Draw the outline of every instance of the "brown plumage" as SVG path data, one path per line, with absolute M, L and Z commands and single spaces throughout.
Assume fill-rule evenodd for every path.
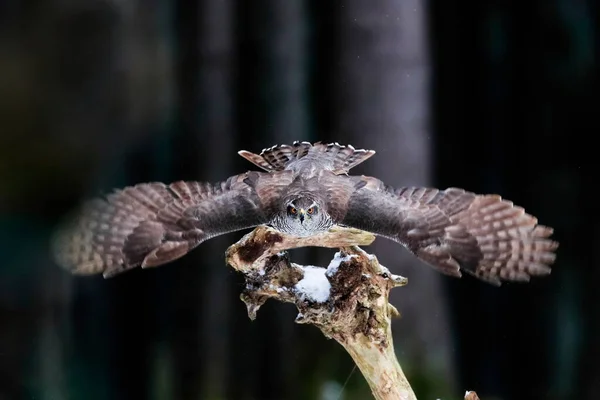
M 461 277 L 461 269 L 493 284 L 500 284 L 500 280 L 528 281 L 530 276 L 549 274 L 558 243 L 549 239 L 553 229 L 537 224 L 536 218 L 524 212 L 524 208 L 518 207 L 496 195 L 477 195 L 454 187 L 443 191 L 430 188 L 413 188 L 391 189 L 375 178 L 364 177 L 357 180 L 354 193 L 350 197 L 348 212 L 343 218 L 343 223 L 367 231 L 372 231 L 403 244 L 418 257 L 444 274 Z
M 259 167 L 270 172 L 285 170 L 293 162 L 303 158 L 303 162 L 317 161 L 315 164 L 330 170 L 335 174 L 347 174 L 351 168 L 365 161 L 376 153 L 372 150 L 356 149 L 352 145 L 342 146 L 337 143 L 332 143 L 324 145 L 319 143 L 314 146 L 308 142 L 295 142 L 291 145 L 276 145 L 270 148 L 264 149 L 259 155 L 243 150 L 237 153 Z
M 418 257 L 442 273 L 459 277 L 462 270 L 493 284 L 500 284 L 501 280 L 526 281 L 532 276 L 549 274 L 558 243 L 550 239 L 553 229 L 537 224 L 537 219 L 498 195 L 478 195 L 459 189 L 408 188 L 394 189 L 373 177 L 347 175 L 351 168 L 372 156 L 375 152 L 336 144 L 313 144 L 296 141 L 293 145 L 281 145 L 266 149 L 259 155 L 241 150 L 240 155 L 268 172 L 250 172 L 232 177 L 216 185 L 196 182 L 146 183 L 119 190 L 105 198 L 92 200 L 55 236 L 54 253 L 59 264 L 75 273 L 87 274 L 102 273 L 108 277 L 137 266 L 148 267 L 161 265 L 181 257 L 205 240 L 224 233 L 266 224 L 287 233 L 303 236 L 319 233 L 336 224 L 358 228 L 399 242 Z M 311 208 L 311 214 L 297 219 L 296 205 L 300 213 Z
M 85 204 L 56 234 L 53 241 L 53 250 L 57 263 L 77 274 L 88 274 L 103 273 L 106 278 L 137 266 L 148 267 L 161 265 L 181 257 L 205 240 L 232 231 L 256 226 L 267 222 L 264 212 L 273 207 L 273 203 L 280 197 L 280 192 L 291 182 L 282 175 L 278 177 L 254 172 L 244 174 L 231 177 L 227 181 L 214 185 L 205 183 L 180 181 L 167 185 L 160 183 L 144 183 L 118 190 L 104 198 L 95 199 Z

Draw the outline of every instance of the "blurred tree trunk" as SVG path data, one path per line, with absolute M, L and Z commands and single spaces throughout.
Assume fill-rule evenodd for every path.
M 219 182 L 236 173 L 233 167 L 237 145 L 235 141 L 235 116 L 233 96 L 234 57 L 233 26 L 233 3 L 227 0 L 213 1 L 206 0 L 197 2 L 177 1 L 176 22 L 179 67 L 178 72 L 178 112 L 181 125 L 180 136 L 176 138 L 175 153 L 178 179 Z M 231 241 L 231 234 L 208 241 L 181 261 L 177 279 L 177 299 L 175 303 L 176 311 L 172 321 L 175 325 L 175 398 L 213 398 L 223 396 L 227 384 L 225 380 L 228 360 L 231 299 L 229 292 L 231 274 L 224 265 L 223 253 Z
M 239 118 L 244 130 L 239 133 L 244 147 L 252 152 L 275 144 L 290 143 L 295 140 L 309 140 L 309 126 L 307 86 L 306 51 L 307 20 L 304 2 L 267 0 L 257 3 L 238 3 L 239 55 L 240 65 L 245 66 L 239 72 Z M 251 327 L 245 316 L 238 314 L 241 319 L 237 321 L 236 336 L 232 344 L 234 365 L 246 366 L 248 357 L 261 361 L 256 368 L 232 368 L 232 381 L 243 381 L 242 385 L 230 385 L 229 398 L 243 398 L 250 394 L 257 399 L 294 398 L 300 391 L 298 385 L 303 383 L 296 380 L 300 374 L 295 361 L 301 348 L 301 343 L 297 334 L 298 327 L 294 324 L 295 309 L 272 303 L 261 309 L 258 320 Z M 300 250 L 294 253 L 294 261 L 301 262 L 307 258 L 308 250 Z M 246 161 L 235 157 L 241 171 L 255 168 Z M 235 288 L 232 298 L 239 295 L 239 288 Z M 243 309 L 242 303 L 236 303 L 234 307 Z
M 257 31 L 264 35 L 261 45 L 265 62 L 261 81 L 263 94 L 260 100 L 265 110 L 266 119 L 262 128 L 262 137 L 270 142 L 267 146 L 279 143 L 290 143 L 296 140 L 311 140 L 310 124 L 308 112 L 307 95 L 306 42 L 307 28 L 305 1 L 291 1 L 268 0 L 262 3 L 262 20 L 267 18 L 262 29 L 258 27 Z M 268 399 L 273 398 L 292 399 L 302 392 L 298 387 L 307 386 L 302 374 L 295 361 L 304 349 L 298 333 L 298 326 L 293 322 L 298 311 L 293 308 L 276 304 L 261 325 L 261 336 L 276 339 L 263 341 L 262 353 L 265 358 L 261 372 L 261 384 L 255 395 L 257 399 Z M 296 263 L 306 264 L 314 251 L 310 249 L 300 249 L 292 254 Z
M 96 192 L 100 180 L 104 189 L 115 184 L 114 170 L 123 166 L 123 156 L 136 140 L 148 138 L 154 131 L 137 128 L 152 126 L 163 116 L 157 110 L 165 108 L 163 85 L 169 76 L 165 72 L 164 43 L 154 6 L 137 13 L 136 3 L 62 1 L 57 3 L 40 3 L 21 9 L 30 28 L 22 40 L 28 50 L 31 64 L 25 70 L 44 68 L 36 73 L 33 98 L 42 100 L 31 105 L 29 113 L 41 116 L 36 122 L 42 121 L 44 126 L 22 135 L 31 139 L 16 141 L 29 147 L 26 151 L 13 150 L 26 155 L 21 161 L 29 175 L 23 180 L 25 184 L 16 192 L 21 199 L 36 199 L 34 206 L 22 201 L 20 205 L 40 221 L 57 211 L 51 207 L 59 204 L 74 209 L 90 191 Z M 147 279 L 135 276 L 108 283 L 99 278 L 73 279 L 49 261 L 47 236 L 33 252 L 43 259 L 31 264 L 43 269 L 29 272 L 34 279 L 37 319 L 35 332 L 38 369 L 34 373 L 40 379 L 31 393 L 44 398 L 86 397 L 91 399 L 145 397 L 149 370 L 144 360 L 152 340 L 152 315 L 139 309 L 150 310 L 154 307 L 145 290 Z M 128 171 L 119 171 L 124 178 Z M 35 195 L 27 194 L 32 188 Z
M 199 92 L 200 103 L 196 113 L 190 112 L 190 118 L 200 118 L 203 127 L 193 134 L 197 138 L 193 143 L 197 144 L 198 176 L 203 180 L 219 182 L 239 172 L 235 168 L 235 158 L 238 146 L 235 137 L 237 127 L 235 121 L 234 79 L 235 75 L 234 2 L 229 0 L 212 1 L 208 0 L 200 2 L 201 8 L 199 12 L 200 36 L 200 44 Z M 202 293 L 200 301 L 202 319 L 201 324 L 204 334 L 203 348 L 204 388 L 201 398 L 222 397 L 229 385 L 226 380 L 229 356 L 230 335 L 235 335 L 231 328 L 231 315 L 230 308 L 234 298 L 230 296 L 231 279 L 232 275 L 224 263 L 224 250 L 232 241 L 232 234 L 222 238 L 215 238 L 202 250 L 200 262 L 206 268 L 200 268 Z
M 581 256 L 597 244 L 598 220 L 595 211 L 593 178 L 584 172 L 592 170 L 580 156 L 581 145 L 595 128 L 589 125 L 596 106 L 591 94 L 593 52 L 589 35 L 591 21 L 584 1 L 569 9 L 565 0 L 545 4 L 529 3 L 477 8 L 474 16 L 470 6 L 459 7 L 457 2 L 435 2 L 432 12 L 435 18 L 437 72 L 439 151 L 439 178 L 444 184 L 464 187 L 474 191 L 498 193 L 520 205 L 555 230 L 554 238 L 561 243 L 551 277 L 535 279 L 527 285 L 506 284 L 499 290 L 472 280 L 448 281 L 457 333 L 455 338 L 462 385 L 472 386 L 477 381 L 479 394 L 507 398 L 596 399 L 598 384 L 597 359 L 600 349 L 592 329 L 598 330 L 598 314 L 595 300 L 599 275 L 592 257 Z M 458 139 L 470 146 L 456 146 Z M 556 43 L 565 43 L 558 50 Z
M 335 80 L 336 101 L 339 108 L 334 130 L 341 136 L 348 135 L 354 146 L 374 149 L 379 153 L 356 170 L 376 176 L 392 186 L 422 186 L 431 184 L 431 143 L 429 128 L 429 69 L 426 10 L 424 2 L 416 0 L 392 2 L 388 1 L 367 2 L 352 0 L 341 4 L 338 23 L 339 73 Z M 397 273 L 409 278 L 409 286 L 394 293 L 391 301 L 397 305 L 403 316 L 395 325 L 396 347 L 408 374 L 430 374 L 426 378 L 450 382 L 452 377 L 449 353 L 450 343 L 446 300 L 439 274 L 419 261 L 396 243 L 379 238 L 370 251 L 378 256 L 381 262 Z

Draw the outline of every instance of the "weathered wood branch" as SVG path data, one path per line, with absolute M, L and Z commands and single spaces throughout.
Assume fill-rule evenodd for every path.
M 326 337 L 334 339 L 343 346 L 353 359 L 367 381 L 375 398 L 379 400 L 415 400 L 415 395 L 399 364 L 394 351 L 391 328 L 391 318 L 399 316 L 398 311 L 388 300 L 391 288 L 407 285 L 407 279 L 392 273 L 378 262 L 377 258 L 357 247 L 371 244 L 376 237 L 372 234 L 351 228 L 337 228 L 321 235 L 309 237 L 293 237 L 264 226 L 260 226 L 227 249 L 226 258 L 228 264 L 244 275 L 246 282 L 241 298 L 247 307 L 249 317 L 254 320 L 260 307 L 270 298 L 295 304 L 299 311 L 296 322 L 312 324 L 318 327 Z M 327 268 L 299 265 L 290 261 L 286 250 L 309 246 L 340 248 Z M 479 400 L 475 392 L 468 392 L 464 395 L 466 400 Z
M 320 236 L 302 238 L 289 236 L 267 227 L 259 227 L 228 249 L 226 255 L 227 263 L 244 275 L 246 279 L 246 287 L 241 296 L 247 306 L 249 318 L 254 319 L 259 308 L 269 298 L 296 304 L 299 311 L 296 322 L 314 324 L 328 337 L 336 340 L 347 350 L 365 377 L 376 399 L 412 400 L 416 398 L 395 356 L 391 331 L 391 318 L 399 315 L 397 310 L 387 301 L 391 288 L 406 285 L 407 279 L 390 273 L 388 269 L 379 264 L 377 258 L 365 252 L 357 246 L 371 244 L 376 237 L 368 233 L 353 229 L 338 228 Z M 291 262 L 285 250 L 307 246 L 341 248 L 327 269 L 309 266 L 302 266 Z

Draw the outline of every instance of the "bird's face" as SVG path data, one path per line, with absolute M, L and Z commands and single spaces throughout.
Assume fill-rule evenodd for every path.
M 287 225 L 289 232 L 298 236 L 309 236 L 312 234 L 329 229 L 330 225 L 328 216 L 318 203 L 306 197 L 299 197 L 286 204 L 286 215 Z

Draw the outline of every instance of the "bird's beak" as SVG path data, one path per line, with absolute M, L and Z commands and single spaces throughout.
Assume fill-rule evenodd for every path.
M 299 218 L 301 223 L 303 223 L 305 218 L 305 211 L 304 209 L 300 209 L 299 212 Z

